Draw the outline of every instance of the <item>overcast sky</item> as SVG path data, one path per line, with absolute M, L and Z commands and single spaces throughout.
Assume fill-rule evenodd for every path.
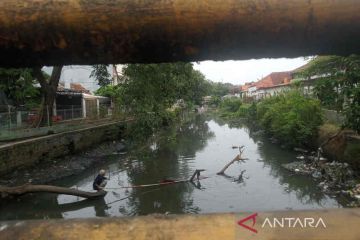
M 264 77 L 272 72 L 289 71 L 299 67 L 307 63 L 307 61 L 302 58 L 289 59 L 283 58 L 277 59 L 258 59 L 239 61 L 226 61 L 220 62 L 210 61 L 206 61 L 194 64 L 194 68 L 201 71 L 205 75 L 207 79 L 217 82 L 227 82 L 238 85 L 247 82 L 256 81 Z

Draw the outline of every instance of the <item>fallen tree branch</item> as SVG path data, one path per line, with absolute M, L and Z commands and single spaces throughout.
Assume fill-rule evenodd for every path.
M 239 148 L 240 154 L 237 155 L 232 161 L 225 165 L 223 169 L 216 174 L 220 175 L 224 175 L 225 172 L 229 166 L 236 162 L 247 160 L 247 158 L 242 158 L 241 156 L 244 150 L 244 148 L 243 150 L 244 146 L 242 146 Z
M 0 186 L 0 196 L 3 198 L 11 196 L 18 196 L 30 193 L 46 192 L 51 193 L 70 195 L 91 199 L 97 198 L 105 196 L 107 192 L 105 191 L 93 192 L 88 192 L 75 189 L 48 185 L 39 185 L 25 184 L 25 185 L 13 187 Z

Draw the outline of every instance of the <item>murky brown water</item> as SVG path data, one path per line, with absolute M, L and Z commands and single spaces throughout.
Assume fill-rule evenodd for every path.
M 124 155 L 110 156 L 106 164 L 90 169 L 75 177 L 70 177 L 57 182 L 57 186 L 76 187 L 85 190 L 91 190 L 95 172 L 101 168 L 109 169 L 110 177 L 107 187 L 112 188 L 104 199 L 90 201 L 71 196 L 44 194 L 33 196 L 24 196 L 17 202 L 2 203 L 0 207 L 0 219 L 57 218 L 70 218 L 104 216 L 118 216 L 141 215 L 153 213 L 199 213 L 222 212 L 257 211 L 295 209 L 334 208 L 341 207 L 339 200 L 320 192 L 315 181 L 311 177 L 293 175 L 281 167 L 282 163 L 296 160 L 296 153 L 282 149 L 277 145 L 271 143 L 262 137 L 254 137 L 245 126 L 229 127 L 229 125 L 204 116 L 196 116 L 181 127 L 167 130 L 159 139 L 150 146 L 144 147 L 140 150 L 133 150 Z M 120 186 L 155 183 L 165 178 L 178 179 L 187 179 L 197 168 L 206 169 L 203 175 L 209 177 L 196 184 L 184 183 L 159 187 L 132 189 L 121 189 Z M 238 154 L 238 150 L 231 147 L 234 145 L 245 145 L 244 157 L 250 158 L 245 163 L 233 164 L 226 172 L 227 176 L 219 176 L 215 174 Z M 245 169 L 243 179 L 239 179 L 239 174 Z

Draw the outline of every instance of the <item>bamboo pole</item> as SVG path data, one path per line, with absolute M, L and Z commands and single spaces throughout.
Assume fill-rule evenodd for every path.
M 0 55 L 0 66 L 21 66 L 75 64 L 116 63 L 139 63 L 185 61 L 243 59 L 267 57 L 290 57 L 320 54 L 339 54 L 343 55 L 360 52 L 360 2 L 356 0 L 297 0 L 199 0 L 195 1 L 183 0 L 168 0 L 164 1 L 152 0 L 95 0 L 63 0 L 59 1 L 37 0 L 28 1 L 18 0 L 1 0 L 0 5 Z

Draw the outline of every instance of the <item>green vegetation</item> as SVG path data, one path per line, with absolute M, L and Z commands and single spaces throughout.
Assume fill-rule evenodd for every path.
M 360 55 L 351 55 L 347 57 L 337 56 L 323 56 L 314 58 L 306 69 L 299 73 L 299 75 L 309 79 L 316 77 L 317 81 L 314 90 L 315 96 L 321 101 L 322 105 L 330 109 L 333 109 L 344 112 L 346 120 L 344 127 L 348 127 L 360 133 Z
M 153 64 L 130 64 L 123 68 L 123 76 L 125 81 L 115 87 L 109 86 L 103 86 L 96 93 L 113 98 L 117 106 L 118 110 L 129 116 L 134 116 L 136 120 L 131 129 L 132 136 L 148 136 L 161 127 L 169 125 L 174 122 L 179 111 L 174 109 L 173 105 L 179 101 L 189 106 L 202 104 L 202 98 L 208 94 L 211 85 L 199 71 L 194 70 L 192 63 L 181 63 Z
M 269 133 L 284 143 L 289 146 L 306 145 L 316 137 L 319 128 L 322 123 L 321 107 L 319 101 L 314 99 L 304 97 L 299 91 L 292 91 L 285 94 L 266 99 L 257 104 L 256 115 L 261 126 Z
M 11 68 L 8 69 L 4 68 L 0 68 L 0 89 L 6 94 L 7 98 L 12 100 L 12 104 L 16 106 L 21 106 L 23 105 L 27 107 L 31 108 L 40 104 L 40 93 L 39 89 L 34 86 L 36 82 L 34 78 L 32 69 L 28 68 L 21 68 L 17 69 Z
M 241 100 L 242 99 L 237 98 L 233 97 L 235 98 L 227 98 L 223 100 L 220 104 L 219 112 L 221 117 L 231 119 L 238 118 L 242 118 L 247 117 L 248 110 L 250 106 L 249 104 L 243 104 Z
M 104 87 L 110 84 L 111 82 L 111 76 L 108 70 L 108 67 L 109 66 L 100 64 L 101 65 L 93 65 L 93 69 L 89 77 L 94 77 L 96 81 L 97 81 L 99 86 Z
M 208 94 L 212 96 L 222 97 L 223 96 L 228 94 L 230 90 L 230 89 L 233 85 L 229 83 L 214 82 L 210 82 L 211 86 Z
M 62 70 L 62 66 L 54 66 L 51 76 L 42 71 L 42 67 L 35 67 L 31 69 L 27 68 L 11 69 L 0 69 L 0 88 L 4 91 L 8 98 L 13 101 L 12 105 L 17 106 L 23 106 L 30 108 L 38 107 L 38 117 L 33 126 L 39 126 L 43 123 L 47 122 L 47 117 L 44 117 L 48 114 L 49 117 L 48 122 L 52 125 L 52 110 L 58 85 Z M 35 82 L 40 84 L 40 89 L 34 86 Z
M 306 97 L 297 89 L 280 95 L 264 99 L 258 103 L 246 104 L 242 103 L 239 98 L 227 98 L 222 101 L 218 110 L 220 116 L 231 120 L 241 118 L 245 118 L 259 127 L 263 128 L 267 133 L 273 136 L 289 147 L 306 145 L 314 140 L 322 123 L 322 113 L 320 103 L 318 100 Z

